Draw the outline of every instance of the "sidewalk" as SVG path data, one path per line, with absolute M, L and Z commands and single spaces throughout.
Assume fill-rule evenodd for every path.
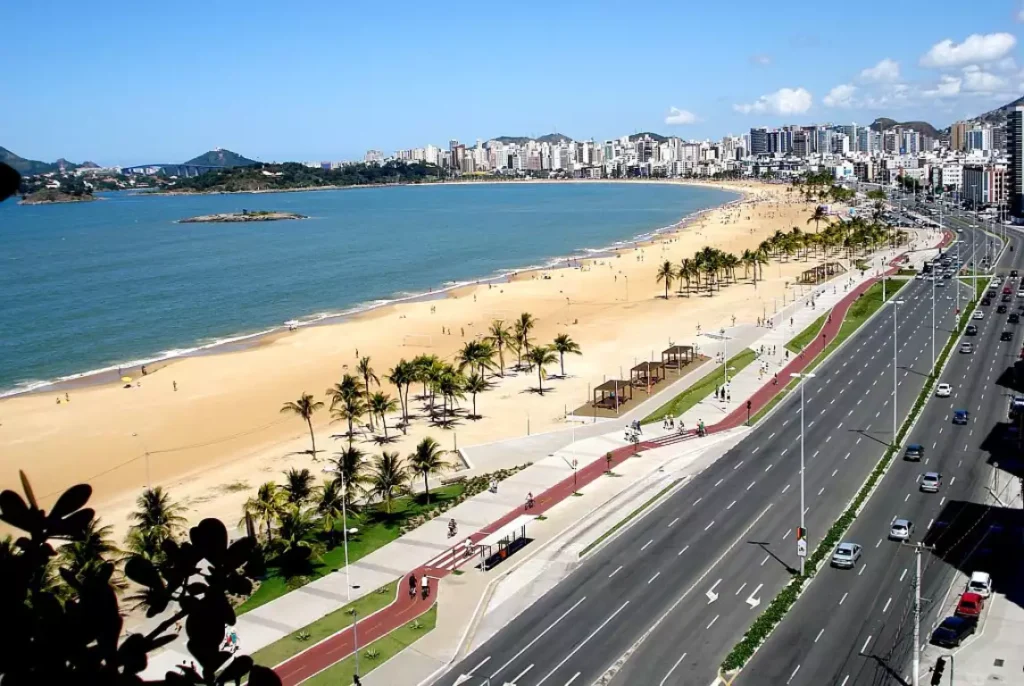
M 358 622 L 360 645 L 364 645 L 423 613 L 439 595 L 449 596 L 447 591 L 438 592 L 438 581 L 459 565 L 477 561 L 475 557 L 467 558 L 454 548 L 463 544 L 469 534 L 475 543 L 522 514 L 544 515 L 558 508 L 586 507 L 588 498 L 571 498 L 573 492 L 595 482 L 608 467 L 605 456 L 610 453 L 616 471 L 635 453 L 662 449 L 677 456 L 687 448 L 675 444 L 693 437 L 667 436 L 658 424 L 645 426 L 644 442 L 635 447 L 626 442 L 623 429 L 630 421 L 644 417 L 704 376 L 715 364 L 709 361 L 615 419 L 466 449 L 471 474 L 533 461 L 533 465 L 502 482 L 497 493 L 482 493 L 350 565 L 351 588 L 347 590 L 344 570 L 330 574 L 239 617 L 236 629 L 245 652 L 250 653 L 299 629 L 379 587 L 415 571 L 417 577 L 430 576 L 430 601 L 410 600 L 402 582 L 396 603 Z M 817 288 L 816 307 L 812 311 L 800 300 L 784 308 L 774 319 L 793 317 L 792 332 L 785 326 L 770 328 L 741 325 L 726 331 L 731 355 L 747 347 L 776 346 L 775 354 L 767 358 L 772 369 L 780 366 L 780 384 L 773 387 L 769 377 L 759 378 L 757 361 L 731 379 L 732 402 L 704 400 L 682 417 L 689 429 L 702 417 L 714 433 L 740 426 L 746 419 L 745 399 L 750 396 L 753 414 L 785 386 L 784 374 L 801 369 L 820 351 L 820 336 L 807 350 L 803 359 L 793 359 L 784 367 L 784 343 L 833 305 L 837 314 L 824 330 L 830 339 L 838 329 L 845 310 L 875 278 L 855 272 L 837 278 L 843 282 L 850 278 L 861 284 L 845 294 L 831 282 Z M 294 684 L 352 653 L 351 631 L 346 629 L 277 667 L 286 684 Z M 152 658 L 144 676 L 159 677 L 189 657 L 183 645 L 177 642 Z M 447 537 L 447 519 L 456 519 L 460 534 L 455 540 Z M 714 353 L 722 342 L 701 339 L 703 352 Z M 526 495 L 533 493 L 536 506 L 525 512 Z

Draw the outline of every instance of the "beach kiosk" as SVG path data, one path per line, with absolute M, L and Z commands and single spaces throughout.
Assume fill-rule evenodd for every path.
M 694 348 L 692 346 L 678 345 L 673 345 L 663 351 L 661 355 L 663 368 L 668 369 L 674 369 L 678 372 L 685 366 L 693 362 L 695 358 Z
M 475 544 L 480 558 L 480 566 L 482 571 L 487 571 L 502 562 L 527 544 L 529 540 L 526 535 L 527 527 L 537 517 L 534 515 L 520 515 L 510 522 L 504 525 Z
M 665 372 L 664 363 L 660 362 L 645 361 L 636 365 L 630 370 L 631 376 L 631 384 L 639 388 L 645 388 L 649 394 L 651 386 L 652 386 L 665 379 Z
M 613 380 L 609 380 L 595 387 L 594 390 L 593 405 L 599 408 L 613 410 L 618 413 L 620 406 L 633 398 L 632 385 L 630 381 L 617 379 Z

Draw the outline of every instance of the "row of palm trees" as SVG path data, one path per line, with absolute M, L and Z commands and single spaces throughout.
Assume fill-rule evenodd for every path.
M 856 195 L 853 190 L 834 184 L 834 177 L 831 172 L 824 170 L 820 172 L 808 172 L 801 177 L 794 179 L 792 187 L 803 193 L 805 199 L 809 201 L 845 203 L 852 199 Z
M 365 417 L 370 431 L 375 431 L 375 420 L 378 420 L 384 436 L 378 442 L 387 443 L 391 441 L 386 416 L 400 410 L 401 418 L 398 428 L 405 432 L 410 423 L 411 411 L 410 390 L 413 384 L 422 384 L 420 400 L 425 401 L 431 421 L 444 426 L 449 425 L 459 400 L 464 400 L 467 394 L 472 397 L 472 419 L 479 419 L 476 396 L 490 389 L 495 375 L 505 377 L 505 352 L 515 352 L 517 357 L 516 370 L 538 370 L 538 392 L 543 396 L 547 367 L 558 362 L 565 377 L 565 354 L 581 354 L 581 348 L 567 333 L 559 334 L 550 345 L 538 345 L 531 336 L 537 321 L 528 313 L 522 313 L 511 327 L 500 320 L 494 320 L 483 338 L 465 342 L 451 363 L 431 354 L 418 355 L 411 360 L 401 359 L 382 379 L 395 387 L 395 397 L 385 392 L 368 356 L 360 358 L 354 373 L 345 373 L 341 381 L 324 391 L 330 405 L 305 392 L 296 400 L 284 403 L 280 412 L 298 416 L 307 423 L 314 460 L 317 455 L 312 419 L 317 412 L 328 406 L 333 421 L 347 422 L 346 436 L 351 446 L 356 434 L 355 425 Z M 438 415 L 436 401 L 439 396 L 443 402 Z M 372 384 L 378 388 L 371 392 Z

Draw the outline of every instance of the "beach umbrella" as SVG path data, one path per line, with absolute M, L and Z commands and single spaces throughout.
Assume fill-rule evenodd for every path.
M 121 382 L 129 383 L 132 381 L 132 377 L 126 376 L 121 377 Z

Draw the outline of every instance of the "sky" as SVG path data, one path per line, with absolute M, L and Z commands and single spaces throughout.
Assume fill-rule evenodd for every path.
M 927 121 L 939 127 L 993 109 L 1024 94 L 1024 0 L 826 3 L 792 0 L 780 5 L 761 1 L 587 2 L 359 2 L 180 0 L 170 3 L 15 2 L 3 11 L 4 40 L 0 44 L 0 145 L 30 159 L 94 161 L 102 165 L 180 162 L 219 146 L 262 161 L 359 160 L 368 148 L 385 151 L 512 135 L 537 136 L 556 131 L 578 139 L 604 140 L 643 130 L 701 140 L 746 132 L 751 126 L 834 122 L 868 124 L 877 117 Z

